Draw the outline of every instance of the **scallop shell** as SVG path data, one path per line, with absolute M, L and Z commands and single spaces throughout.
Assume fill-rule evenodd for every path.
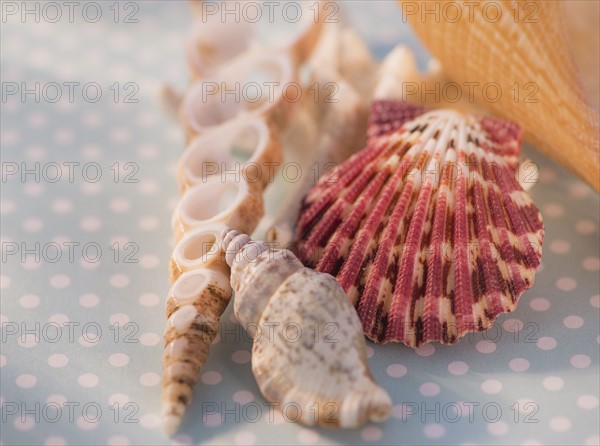
M 391 400 L 385 391 L 375 383 L 369 370 L 366 355 L 366 345 L 359 319 L 341 287 L 333 277 L 304 267 L 291 251 L 284 249 L 272 249 L 264 242 L 253 242 L 249 236 L 227 228 L 223 231 L 222 236 L 227 262 L 231 269 L 231 285 L 235 291 L 234 310 L 237 318 L 253 337 L 252 369 L 261 393 L 289 418 L 307 425 L 319 424 L 351 428 L 359 426 L 368 420 L 381 421 L 390 416 Z
M 564 1 L 537 1 L 495 2 L 494 16 L 484 14 L 483 1 L 469 11 L 462 7 L 462 20 L 446 20 L 438 14 L 407 14 L 411 26 L 430 51 L 440 62 L 450 78 L 467 88 L 467 84 L 479 86 L 473 90 L 476 103 L 502 117 L 518 122 L 523 126 L 525 138 L 535 147 L 582 178 L 596 190 L 600 192 L 600 119 L 598 113 L 588 105 L 569 44 L 563 7 Z M 452 4 L 458 3 L 444 0 L 434 2 L 440 11 Z M 486 100 L 485 86 L 491 83 L 500 94 L 489 93 Z M 418 2 L 406 2 L 413 5 Z
M 452 344 L 468 331 L 488 329 L 498 314 L 514 310 L 521 294 L 533 284 L 534 274 L 540 263 L 544 231 L 540 213 L 517 181 L 515 163 L 520 150 L 521 134 L 519 127 L 513 123 L 446 110 L 427 111 L 424 107 L 392 101 L 378 101 L 373 104 L 367 147 L 321 179 L 306 196 L 297 226 L 298 257 L 305 265 L 336 276 L 357 310 L 366 336 L 377 342 L 398 341 L 414 347 L 433 340 Z

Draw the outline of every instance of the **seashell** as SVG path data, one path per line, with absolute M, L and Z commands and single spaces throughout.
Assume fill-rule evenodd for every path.
M 191 400 L 194 387 L 197 382 L 199 373 L 207 359 L 210 346 L 218 334 L 220 318 L 231 298 L 231 288 L 229 284 L 229 273 L 227 264 L 214 262 L 211 266 L 187 272 L 181 275 L 171 287 L 166 306 L 166 315 L 168 319 L 164 334 L 163 371 L 161 401 L 161 416 L 164 430 L 169 435 L 175 433 L 179 427 L 184 413 Z
M 183 98 L 180 115 L 188 140 L 230 120 L 238 118 L 262 117 L 273 120 L 279 126 L 287 121 L 299 87 L 297 80 L 297 71 L 293 59 L 286 53 L 264 53 L 257 50 L 245 53 L 227 64 L 213 75 L 198 80 L 192 85 Z
M 201 183 L 188 189 L 180 200 L 174 212 L 172 220 L 172 226 L 176 242 L 180 240 L 185 232 L 201 225 L 216 223 L 223 225 L 235 225 L 251 233 L 264 213 L 262 193 L 262 186 L 259 182 L 249 183 L 242 172 L 235 171 L 225 178 L 221 178 L 221 175 L 213 175 L 208 177 Z
M 180 159 L 177 170 L 177 176 L 181 192 L 188 188 L 204 181 L 207 176 L 228 174 L 234 170 L 244 171 L 249 181 L 262 183 L 263 187 L 273 181 L 274 171 L 281 161 L 281 146 L 278 129 L 271 123 L 267 123 L 264 119 L 258 118 L 240 119 L 228 122 L 195 138 L 190 144 Z
M 289 417 L 293 408 L 296 415 L 290 417 L 307 425 L 324 424 L 350 428 L 358 426 L 368 420 L 381 421 L 390 416 L 391 400 L 385 391 L 375 383 L 370 373 L 366 357 L 366 344 L 357 315 L 342 289 L 333 277 L 304 267 L 290 250 L 270 248 L 266 242 L 254 242 L 245 234 L 226 228 L 222 234 L 227 263 L 231 268 L 231 285 L 235 292 L 234 310 L 238 319 L 254 338 L 252 354 L 252 370 L 262 394 L 280 409 L 285 408 Z
M 430 51 L 440 62 L 450 78 L 464 85 L 472 81 L 481 88 L 474 88 L 474 98 L 478 104 L 502 117 L 518 122 L 523 126 L 525 138 L 535 147 L 582 178 L 596 190 L 600 192 L 600 117 L 587 103 L 568 41 L 562 2 L 542 1 L 497 2 L 494 7 L 501 19 L 497 20 L 485 16 L 481 5 L 462 11 L 462 20 L 444 20 L 434 14 L 407 14 L 411 26 Z M 501 93 L 487 96 L 484 87 L 493 81 Z M 453 1 L 436 1 L 437 6 L 443 8 Z
M 499 314 L 514 310 L 521 294 L 533 284 L 535 270 L 540 263 L 544 230 L 540 213 L 518 183 L 515 165 L 520 150 L 521 134 L 519 127 L 513 123 L 446 110 L 427 111 L 424 107 L 393 101 L 377 101 L 373 104 L 367 147 L 320 180 L 306 196 L 297 226 L 298 256 L 305 265 L 336 276 L 358 312 L 365 334 L 376 342 L 396 341 L 415 346 L 432 341 L 454 343 L 468 331 L 488 329 Z
M 249 17 L 243 17 L 241 2 L 240 15 L 233 12 L 223 17 L 219 6 L 214 3 L 204 9 L 206 13 L 197 20 L 186 41 L 186 57 L 192 80 L 213 75 L 230 61 L 249 51 L 259 51 L 263 53 L 288 53 L 296 64 L 301 64 L 310 56 L 318 42 L 323 26 L 323 20 L 327 15 L 324 10 L 326 0 L 318 0 L 314 2 L 286 2 L 276 5 L 281 9 L 286 8 L 286 4 L 293 3 L 295 8 L 300 8 L 298 21 L 290 24 L 293 31 L 273 36 L 279 29 L 269 25 L 276 20 L 273 12 L 269 12 L 269 5 L 262 6 L 260 2 L 254 2 L 252 7 L 261 15 L 256 19 Z M 268 44 L 262 42 L 261 35 L 269 35 Z M 269 20 L 260 20 L 264 17 L 270 14 Z
M 598 26 L 600 19 L 600 2 L 584 0 L 570 0 L 563 3 L 570 45 L 581 76 L 582 83 L 585 89 L 589 103 L 598 111 L 600 110 L 600 30 Z

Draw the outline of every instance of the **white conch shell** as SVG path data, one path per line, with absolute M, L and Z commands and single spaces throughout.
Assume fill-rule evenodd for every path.
M 276 126 L 259 117 L 244 119 L 239 119 L 228 122 L 197 137 L 191 142 L 178 163 L 177 176 L 181 191 L 200 183 L 209 175 L 221 175 L 236 170 L 245 171 L 248 181 L 259 182 L 264 186 L 273 181 L 274 172 L 281 162 L 281 144 L 279 138 L 279 132 Z M 249 159 L 240 161 L 245 155 Z
M 263 214 L 262 184 L 258 183 L 248 183 L 242 173 L 232 173 L 225 179 L 218 175 L 209 176 L 196 186 L 187 189 L 177 206 L 174 212 L 172 220 L 172 226 L 176 241 L 180 240 L 185 232 L 201 225 L 212 223 L 216 223 L 224 225 L 234 225 L 250 232 L 255 228 Z M 225 209 L 221 211 L 221 201 L 227 201 L 228 205 Z
M 285 53 L 263 53 L 259 51 L 250 51 L 230 62 L 212 76 L 198 80 L 190 87 L 183 100 L 180 115 L 188 140 L 230 120 L 242 117 L 254 117 L 261 116 L 267 119 L 273 119 L 276 124 L 280 125 L 286 122 L 289 115 L 289 110 L 294 103 L 299 86 L 297 79 L 297 70 L 291 57 Z M 257 80 L 256 75 L 262 76 Z
M 390 416 L 391 400 L 387 393 L 374 382 L 369 370 L 366 355 L 366 346 L 361 325 L 356 313 L 339 284 L 333 277 L 304 267 L 291 251 L 271 249 L 265 242 L 254 242 L 246 235 L 226 228 L 222 235 L 227 262 L 232 267 L 231 284 L 236 293 L 234 311 L 240 321 L 254 336 L 252 369 L 262 394 L 280 409 L 293 409 L 296 415 L 294 419 L 307 425 L 320 424 L 350 428 L 357 427 L 368 420 L 381 421 Z
M 161 411 L 163 427 L 166 433 L 171 435 L 178 429 L 183 415 L 190 401 L 200 370 L 208 358 L 209 349 L 219 330 L 220 317 L 229 302 L 231 295 L 227 265 L 223 262 L 213 264 L 211 268 L 204 268 L 187 272 L 180 276 L 171 287 L 166 307 L 167 322 L 164 335 L 163 369 L 161 403 Z

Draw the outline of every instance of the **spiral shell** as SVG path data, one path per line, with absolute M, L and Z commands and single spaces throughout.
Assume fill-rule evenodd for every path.
M 342 289 L 333 277 L 304 267 L 291 251 L 274 249 L 264 242 L 253 242 L 248 236 L 226 228 L 222 235 L 227 261 L 232 270 L 231 284 L 235 291 L 235 315 L 254 337 L 252 367 L 258 385 L 263 395 L 279 408 L 295 408 L 295 420 L 307 425 L 320 424 L 354 428 L 368 420 L 381 421 L 388 417 L 391 409 L 391 401 L 387 393 L 374 382 L 368 367 L 365 341 L 357 315 Z

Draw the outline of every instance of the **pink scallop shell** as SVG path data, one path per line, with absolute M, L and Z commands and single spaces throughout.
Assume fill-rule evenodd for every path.
M 521 145 L 521 128 L 516 124 L 491 118 L 466 115 L 450 110 L 429 111 L 424 107 L 393 101 L 377 101 L 372 106 L 366 147 L 319 181 L 305 197 L 297 226 L 298 255 L 304 264 L 335 276 L 357 309 L 365 334 L 375 342 L 401 342 L 413 347 L 432 341 L 454 343 L 467 332 L 488 329 L 499 314 L 514 310 L 521 294 L 533 284 L 535 272 L 540 263 L 544 230 L 541 214 L 517 180 L 516 164 Z

